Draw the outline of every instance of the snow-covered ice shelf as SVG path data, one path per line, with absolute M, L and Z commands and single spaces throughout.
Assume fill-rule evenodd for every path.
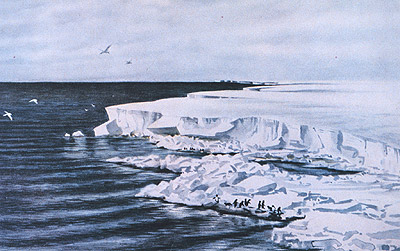
M 390 94 L 381 102 L 371 105 L 371 100 L 383 94 L 364 87 L 361 92 L 359 85 L 338 86 L 323 84 L 306 85 L 302 84 L 251 88 L 240 91 L 226 91 L 191 93 L 185 98 L 176 98 L 106 107 L 109 121 L 95 128 L 96 136 L 113 135 L 144 136 L 159 147 L 177 151 L 189 151 L 202 153 L 205 157 L 197 158 L 170 155 L 163 157 L 155 155 L 123 158 L 115 157 L 107 161 L 138 167 L 167 169 L 180 174 L 177 178 L 144 187 L 137 196 L 158 198 L 171 202 L 212 208 L 225 213 L 238 214 L 276 222 L 280 226 L 274 229 L 273 240 L 280 244 L 296 248 L 312 248 L 354 250 L 394 250 L 400 247 L 400 167 L 400 153 L 396 144 L 400 138 L 398 128 L 392 124 L 398 119 L 395 111 L 382 118 L 382 112 L 400 105 Z M 393 136 L 389 141 L 385 136 L 389 130 Z M 368 122 L 362 126 L 362 119 Z

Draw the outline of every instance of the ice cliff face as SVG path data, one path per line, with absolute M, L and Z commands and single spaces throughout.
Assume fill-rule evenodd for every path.
M 161 113 L 144 111 L 122 109 L 115 106 L 106 108 L 107 113 L 110 119 L 108 122 L 99 126 L 94 129 L 96 136 L 105 135 L 129 135 L 133 134 L 138 135 L 142 135 L 146 134 L 148 126 L 153 123 L 162 117 Z
M 289 95 L 290 87 L 285 87 L 282 95 L 268 87 L 242 91 L 191 93 L 188 97 L 114 106 L 106 108 L 110 120 L 94 129 L 96 136 L 115 135 L 147 136 L 149 140 L 159 147 L 177 151 L 199 152 L 204 155 L 202 159 L 169 155 L 164 158 L 156 155 L 124 158 L 113 158 L 108 161 L 139 167 L 167 169 L 180 174 L 177 178 L 145 187 L 137 196 L 158 198 L 171 202 L 212 208 L 227 213 L 238 214 L 276 222 L 279 228 L 275 228 L 272 238 L 275 242 L 295 248 L 318 248 L 330 250 L 394 250 L 400 247 L 399 195 L 400 155 L 399 149 L 382 142 L 354 135 L 360 130 L 358 120 L 345 120 L 354 109 L 358 109 L 350 98 L 343 99 L 340 107 L 336 107 L 331 99 L 321 106 L 314 99 L 297 101 L 296 96 Z M 372 121 L 379 116 L 381 108 L 370 109 Z M 275 96 L 283 95 L 284 102 Z M 380 121 L 373 121 L 372 125 L 377 126 Z
M 262 116 L 242 117 L 238 118 L 229 114 L 223 114 L 223 117 L 199 117 L 195 116 L 163 115 L 163 111 L 157 110 L 153 111 L 139 110 L 133 105 L 123 107 L 115 106 L 107 108 L 110 120 L 94 129 L 96 136 L 107 135 L 129 135 L 157 137 L 160 146 L 177 150 L 197 149 L 215 153 L 222 152 L 233 152 L 250 151 L 259 159 L 298 163 L 310 167 L 329 168 L 346 171 L 364 171 L 399 174 L 400 170 L 399 166 L 400 156 L 399 150 L 380 142 L 365 139 L 337 130 L 328 130 L 320 129 L 307 125 L 297 125 Z M 184 137 L 197 137 L 189 144 L 178 142 L 168 141 L 168 136 L 178 135 L 183 137 L 175 139 L 184 139 Z M 225 149 L 227 143 L 234 141 L 238 146 L 234 149 Z

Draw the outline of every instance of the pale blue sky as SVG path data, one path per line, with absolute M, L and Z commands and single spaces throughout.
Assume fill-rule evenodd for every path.
M 33 0 L 29 1 L 7 0 L 0 5 L 0 58 L 1 62 L 0 81 L 169 81 L 176 80 L 187 81 L 198 80 L 202 81 L 226 79 L 263 81 L 306 80 L 374 80 L 378 79 L 395 80 L 400 79 L 400 1 L 234 1 L 230 0 L 210 1 L 159 0 L 133 1 L 126 0 L 46 1 Z M 99 55 L 100 49 L 104 49 L 111 43 L 110 54 Z M 132 57 L 132 65 L 124 64 Z

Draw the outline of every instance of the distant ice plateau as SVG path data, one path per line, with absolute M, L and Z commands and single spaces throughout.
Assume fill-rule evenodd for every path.
M 317 248 L 329 250 L 397 250 L 400 246 L 400 152 L 395 143 L 400 139 L 396 126 L 391 133 L 392 141 L 386 140 L 384 131 L 392 130 L 385 125 L 393 125 L 399 114 L 390 113 L 382 119 L 382 113 L 399 105 L 397 100 L 388 93 L 380 102 L 371 102 L 382 94 L 371 86 L 315 84 L 257 86 L 238 91 L 225 91 L 190 93 L 185 98 L 173 98 L 147 102 L 118 105 L 105 108 L 110 120 L 94 129 L 96 136 L 112 136 L 127 135 L 147 138 L 159 147 L 177 151 L 197 152 L 202 154 L 203 158 L 185 157 L 171 154 L 165 157 L 155 155 L 123 158 L 115 157 L 107 161 L 143 168 L 164 168 L 180 174 L 177 178 L 145 187 L 137 196 L 156 198 L 175 203 L 181 203 L 191 206 L 204 206 L 226 213 L 243 215 L 277 223 L 279 227 L 273 229 L 272 241 L 293 248 Z M 278 217 L 270 210 L 260 207 L 262 200 L 268 206 L 282 209 L 283 217 Z M 240 206 L 231 205 L 235 201 L 241 202 L 249 199 L 250 203 Z

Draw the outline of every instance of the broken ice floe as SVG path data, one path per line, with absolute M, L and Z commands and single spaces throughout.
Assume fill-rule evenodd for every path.
M 400 247 L 400 239 L 394 237 L 399 230 L 400 222 L 399 211 L 400 199 L 393 200 L 393 193 L 399 193 L 399 187 L 392 184 L 398 177 L 389 175 L 383 177 L 359 174 L 336 176 L 315 176 L 296 174 L 284 171 L 267 164 L 263 165 L 246 160 L 240 153 L 235 155 L 207 155 L 200 159 L 170 155 L 163 158 L 155 155 L 123 158 L 113 158 L 108 161 L 128 164 L 138 167 L 164 168 L 182 174 L 172 180 L 146 186 L 136 195 L 140 197 L 158 198 L 169 202 L 211 208 L 223 213 L 235 214 L 263 219 L 275 222 L 281 227 L 274 229 L 273 239 L 278 243 L 295 248 L 318 248 L 329 249 L 334 248 L 353 249 L 362 249 L 366 247 L 373 247 L 378 248 L 384 245 Z M 273 205 L 275 209 L 280 208 L 283 214 L 278 217 L 267 208 Z M 259 207 L 262 201 L 266 202 L 264 209 Z M 247 200 L 249 205 L 239 203 Z M 388 232 L 387 238 L 382 236 Z
M 135 166 L 141 168 L 152 168 L 156 167 L 157 168 L 170 170 L 170 171 L 179 173 L 184 171 L 188 171 L 192 169 L 192 168 L 196 166 L 196 161 L 191 158 L 174 155 L 167 155 L 164 159 L 157 155 L 149 155 L 151 156 L 146 156 L 128 157 L 124 158 L 114 157 L 107 160 L 109 162 L 126 164 Z M 200 165 L 200 161 L 197 161 L 198 165 Z

